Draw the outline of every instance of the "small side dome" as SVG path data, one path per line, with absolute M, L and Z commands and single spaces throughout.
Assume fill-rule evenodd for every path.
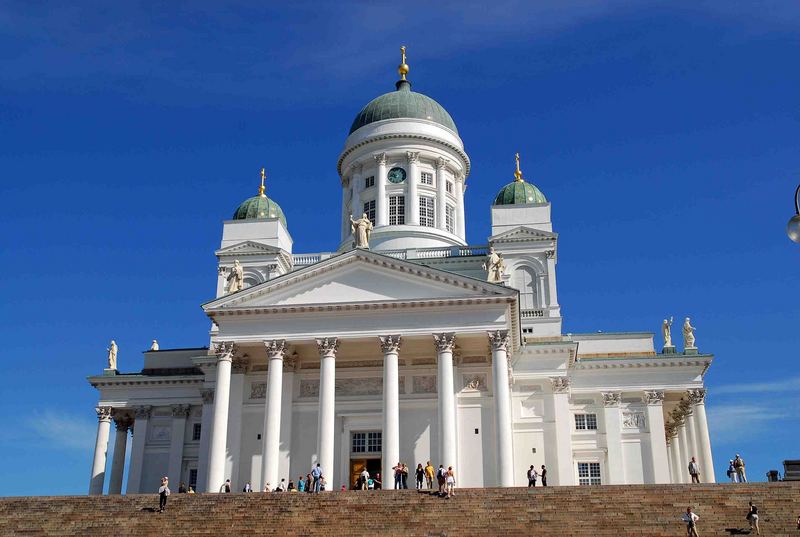
M 523 178 L 519 162 L 519 154 L 515 154 L 516 162 L 515 180 L 502 188 L 498 193 L 492 205 L 534 204 L 539 204 L 548 203 L 545 195 L 534 185 L 525 181 Z
M 266 196 L 264 192 L 265 188 L 264 183 L 266 175 L 263 168 L 261 174 L 261 184 L 258 195 L 243 201 L 235 211 L 233 215 L 233 220 L 251 220 L 277 218 L 283 223 L 284 227 L 288 229 L 287 223 L 283 212 L 281 208 L 277 203 Z

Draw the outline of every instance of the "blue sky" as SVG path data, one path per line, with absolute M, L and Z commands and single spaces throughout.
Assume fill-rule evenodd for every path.
M 0 193 L 3 236 L 0 261 L 7 275 L 0 280 L 0 421 L 0 495 L 86 493 L 90 471 L 97 395 L 84 378 L 102 370 L 108 339 L 118 340 L 122 370 L 139 370 L 148 341 L 157 337 L 164 348 L 206 345 L 208 325 L 199 305 L 213 296 L 221 224 L 242 200 L 256 193 L 259 168 L 268 168 L 268 194 L 282 205 L 298 252 L 329 251 L 337 246 L 340 190 L 335 164 L 353 117 L 370 99 L 394 88 L 399 44 L 407 45 L 413 88 L 440 101 L 454 117 L 473 163 L 466 196 L 468 241 L 483 245 L 489 233 L 489 205 L 498 188 L 512 179 L 514 151 L 521 152 L 524 174 L 552 200 L 554 226 L 560 234 L 558 280 L 565 332 L 657 330 L 664 316 L 693 317 L 700 349 L 717 355 L 707 377 L 709 418 L 718 476 L 735 451 L 746 457 L 750 476 L 759 479 L 786 458 L 800 458 L 797 408 L 800 396 L 797 266 L 800 247 L 787 239 L 784 226 L 793 212 L 792 194 L 800 178 L 798 124 L 800 8 L 796 2 L 607 2 L 587 0 L 499 2 L 249 3 L 175 2 L 54 4 L 0 1 Z

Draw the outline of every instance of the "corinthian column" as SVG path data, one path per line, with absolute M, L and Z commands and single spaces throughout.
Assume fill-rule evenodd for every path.
M 457 221 L 456 226 L 456 235 L 465 240 L 466 233 L 465 228 L 464 188 L 465 190 L 464 175 L 458 174 L 455 178 L 455 190 L 456 204 L 456 217 Z
M 446 208 L 447 204 L 446 187 L 446 176 L 445 171 L 448 160 L 443 158 L 439 158 L 436 163 L 436 184 L 437 196 L 436 219 L 436 225 L 438 229 L 446 231 Z
M 265 419 L 262 451 L 263 455 L 262 462 L 261 487 L 268 483 L 273 487 L 277 486 L 280 448 L 281 413 L 283 378 L 283 362 L 285 350 L 285 340 L 272 340 L 264 342 L 268 359 L 268 368 L 267 391 L 265 405 Z
M 116 431 L 114 449 L 112 457 L 112 464 L 108 490 L 108 494 L 121 494 L 128 434 L 132 421 L 129 415 L 125 414 L 121 414 L 114 417 Z
M 437 357 L 438 368 L 437 383 L 439 434 L 439 463 L 445 467 L 452 466 L 458 470 L 457 450 L 455 394 L 453 372 L 453 350 L 455 343 L 455 333 L 441 333 L 432 335 L 438 352 Z
M 230 389 L 232 358 L 236 348 L 232 342 L 216 344 L 214 351 L 217 355 L 216 374 L 216 380 L 213 411 L 213 422 L 209 448 L 208 475 L 207 473 L 206 491 L 216 493 L 225 482 L 225 462 L 227 438 Z
M 389 471 L 399 460 L 399 379 L 398 354 L 401 339 L 399 335 L 388 335 L 379 337 L 384 358 L 383 383 L 383 435 L 382 439 L 383 457 L 382 468 L 387 480 L 390 475 Z
M 706 394 L 706 390 L 702 388 L 689 390 L 689 401 L 692 407 L 696 434 L 696 439 L 698 446 L 701 474 L 705 483 L 715 483 L 715 475 L 706 414 L 704 402 Z
M 419 174 L 418 166 L 419 156 L 419 152 L 406 152 L 409 170 L 407 181 L 407 199 L 405 204 L 407 209 L 406 220 L 406 224 L 419 225 L 419 198 L 418 194 Z
M 335 486 L 334 475 L 334 436 L 335 414 L 335 358 L 338 347 L 338 338 L 333 338 L 316 339 L 320 355 L 320 374 L 318 428 L 318 462 L 321 466 L 323 474 L 328 485 L 327 490 L 332 490 Z
M 108 406 L 96 407 L 96 411 L 98 419 L 98 426 L 93 461 L 89 490 L 89 495 L 100 495 L 103 491 L 107 453 L 107 447 L 109 438 L 110 424 L 112 417 L 112 408 Z
M 388 224 L 388 217 L 386 191 L 387 175 L 387 161 L 385 152 L 374 155 L 378 167 L 376 181 L 376 211 L 375 226 L 383 226 Z
M 604 422 L 607 452 L 609 484 L 625 484 L 623 453 L 622 449 L 620 404 L 622 399 L 622 394 L 619 392 L 602 393 L 604 408 Z
M 549 436 L 545 431 L 545 440 L 553 439 L 548 443 L 546 457 L 550 468 L 551 484 L 566 486 L 575 484 L 572 456 L 571 436 L 572 432 L 572 419 L 570 414 L 569 391 L 570 381 L 568 377 L 550 377 L 552 392 L 550 399 L 550 406 L 552 410 L 548 425 L 553 434 Z
M 646 406 L 646 421 L 649 431 L 649 463 L 653 482 L 659 484 L 665 484 L 670 482 L 669 468 L 670 464 L 667 449 L 663 409 L 664 391 L 644 391 L 643 401 Z
M 509 354 L 508 350 L 509 338 L 507 330 L 489 332 L 488 336 L 492 351 L 493 391 L 495 414 L 495 429 L 497 444 L 497 453 L 498 485 L 504 487 L 514 486 L 512 421 L 510 404 L 509 375 Z

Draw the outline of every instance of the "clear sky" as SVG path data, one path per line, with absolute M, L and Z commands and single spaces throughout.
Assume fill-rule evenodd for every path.
M 121 370 L 139 371 L 142 351 L 157 337 L 163 348 L 207 345 L 209 324 L 199 306 L 214 296 L 220 227 L 242 200 L 256 194 L 260 167 L 268 168 L 267 193 L 284 208 L 296 252 L 331 251 L 337 245 L 341 193 L 335 164 L 353 117 L 368 100 L 393 89 L 401 44 L 407 45 L 413 88 L 438 100 L 454 117 L 473 164 L 466 195 L 468 240 L 485 245 L 489 232 L 489 206 L 497 190 L 513 178 L 514 152 L 521 152 L 523 172 L 552 201 L 554 228 L 560 233 L 558 280 L 565 332 L 657 331 L 664 316 L 692 317 L 700 350 L 717 355 L 707 375 L 709 419 L 718 477 L 737 451 L 747 460 L 750 478 L 760 479 L 787 458 L 800 458 L 798 343 L 800 245 L 789 242 L 785 230 L 800 172 L 798 128 L 800 5 L 796 2 L 615 2 L 587 0 L 459 2 L 236 2 L 33 3 L 0 1 L 0 191 L 2 227 L 0 298 L 0 495 L 87 493 L 95 430 L 97 393 L 84 379 L 103 370 L 108 340 L 117 339 Z

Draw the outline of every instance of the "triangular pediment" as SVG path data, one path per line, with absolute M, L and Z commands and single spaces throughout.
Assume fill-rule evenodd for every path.
M 520 226 L 500 233 L 489 238 L 489 243 L 504 242 L 523 242 L 552 241 L 557 239 L 557 233 L 540 230 L 524 226 Z
M 279 248 L 262 244 L 252 241 L 244 241 L 239 243 L 227 246 L 219 249 L 215 251 L 215 255 L 222 257 L 223 256 L 234 256 L 259 255 L 278 254 L 284 251 Z
M 465 300 L 479 298 L 515 298 L 517 293 L 513 289 L 382 255 L 374 252 L 359 250 L 354 250 L 284 275 L 264 283 L 218 299 L 203 306 L 207 313 L 231 309 L 251 309 L 287 306 L 314 306 L 336 304 L 357 304 L 361 303 L 451 300 Z

